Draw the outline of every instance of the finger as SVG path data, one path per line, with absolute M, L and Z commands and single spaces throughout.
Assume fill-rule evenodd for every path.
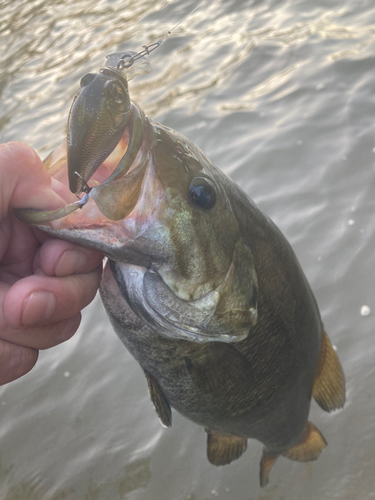
M 42 246 L 39 254 L 35 262 L 35 268 L 40 267 L 45 274 L 49 276 L 55 276 L 62 277 L 77 273 L 86 273 L 90 272 L 99 266 L 104 256 L 100 251 L 85 249 L 72 243 L 56 239 L 48 239 Z
M 0 247 L 3 251 L 0 251 L 1 262 L 0 271 L 0 280 L 5 281 L 3 274 L 6 273 L 12 275 L 16 278 L 21 278 L 32 274 L 32 270 L 34 255 L 38 247 L 38 242 L 35 238 L 32 229 L 27 227 L 18 220 L 11 212 L 1 223 L 1 229 L 4 230 L 0 243 Z
M 4 296 L 2 309 L 5 322 L 9 326 L 16 328 L 35 325 L 40 325 L 59 322 L 71 317 L 85 307 L 93 300 L 99 285 L 101 277 L 101 266 L 91 272 L 84 274 L 77 274 L 59 278 L 34 275 L 26 278 L 21 279 L 11 286 Z
M 52 190 L 51 185 L 51 177 L 44 168 L 40 159 L 33 149 L 21 143 L 11 142 L 10 143 L 0 144 L 0 184 L 1 188 L 0 193 L 0 220 L 6 215 L 8 206 L 15 208 L 28 208 L 53 209 L 62 207 L 69 201 L 73 200 L 70 196 L 68 200 L 61 197 Z
M 0 385 L 6 384 L 24 375 L 30 371 L 36 363 L 38 356 L 38 351 L 34 349 L 14 344 L 0 339 Z
M 44 325 L 32 326 L 20 328 L 14 328 L 6 326 L 1 329 L 1 340 L 6 341 L 20 347 L 25 347 L 40 350 L 48 349 L 68 340 L 72 337 L 79 327 L 81 319 L 81 314 L 79 313 L 70 318 L 61 322 Z

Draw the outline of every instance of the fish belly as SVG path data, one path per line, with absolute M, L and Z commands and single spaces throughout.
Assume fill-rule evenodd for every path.
M 285 392 L 279 386 L 273 391 L 267 391 L 263 381 L 258 381 L 249 374 L 248 380 L 238 380 L 234 370 L 235 387 L 227 384 L 226 380 L 230 382 L 231 374 L 230 364 L 225 371 L 225 380 L 219 380 L 209 372 L 200 374 L 200 377 L 193 377 L 188 363 L 194 363 L 201 349 L 205 349 L 204 345 L 182 340 L 167 339 L 153 332 L 142 320 L 137 317 L 121 294 L 108 264 L 101 285 L 101 296 L 108 315 L 117 335 L 145 372 L 151 374 L 157 381 L 170 406 L 187 418 L 204 427 L 213 430 L 222 431 L 258 440 L 277 453 L 281 453 L 297 442 L 308 415 L 310 404 L 310 397 L 301 398 L 297 391 L 289 391 L 289 395 L 285 396 Z M 219 366 L 228 361 L 221 358 L 218 362 Z M 229 360 L 235 369 L 236 361 Z

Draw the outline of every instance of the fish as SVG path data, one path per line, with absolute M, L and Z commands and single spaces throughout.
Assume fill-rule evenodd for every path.
M 43 212 L 17 209 L 16 214 L 20 219 L 56 237 L 102 251 L 108 259 L 100 286 L 100 294 L 114 331 L 144 371 L 150 398 L 162 425 L 172 427 L 172 409 L 204 428 L 207 436 L 207 459 L 214 466 L 229 464 L 244 453 L 249 439 L 256 439 L 264 445 L 260 464 L 260 486 L 267 486 L 271 468 L 279 456 L 302 462 L 316 460 L 327 444 L 322 433 L 308 418 L 312 397 L 326 413 L 341 408 L 345 402 L 345 378 L 338 356 L 325 331 L 315 298 L 293 250 L 279 229 L 235 183 L 213 164 L 197 146 L 181 134 L 147 117 L 139 105 L 130 99 L 126 75 L 113 63 L 98 73 L 83 77 L 80 90 L 73 103 L 68 122 L 68 138 L 43 162 L 49 173 L 66 184 L 74 194 L 85 192 L 84 198 L 57 211 Z

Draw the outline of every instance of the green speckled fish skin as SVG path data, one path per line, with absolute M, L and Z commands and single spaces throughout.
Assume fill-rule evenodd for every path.
M 201 210 L 189 207 L 186 211 L 195 217 L 188 218 L 182 209 L 174 217 L 169 232 L 172 244 L 168 245 L 156 238 L 153 242 L 143 227 L 142 236 L 125 244 L 128 254 L 123 260 L 117 250 L 103 281 L 101 291 L 104 304 L 118 335 L 143 368 L 157 379 L 164 394 L 173 408 L 204 427 L 258 439 L 272 452 L 279 454 L 298 442 L 308 416 L 315 371 L 319 357 L 322 329 L 321 319 L 314 297 L 292 249 L 278 229 L 235 184 L 212 164 L 195 145 L 179 134 L 162 126 L 150 124 L 157 140 L 151 150 L 158 182 L 169 192 L 169 208 L 175 209 L 182 197 L 187 204 L 186 193 L 191 178 L 202 172 L 216 182 L 217 191 L 226 207 L 229 220 L 226 224 L 221 212 L 208 214 Z M 202 343 L 166 337 L 164 332 L 155 325 L 146 324 L 130 298 L 129 264 L 153 268 L 164 252 L 171 260 L 176 275 L 169 282 L 165 277 L 170 289 L 175 289 L 180 294 L 179 286 L 189 275 L 194 285 L 186 288 L 194 290 L 208 283 L 219 265 L 215 261 L 221 251 L 220 263 L 227 270 L 233 260 L 234 242 L 239 240 L 251 253 L 252 262 L 238 266 L 238 274 L 248 283 L 253 282 L 256 274 L 257 324 L 249 325 L 246 338 L 235 342 L 220 342 L 218 338 Z M 183 194 L 175 201 L 175 190 Z M 205 292 L 216 286 L 216 282 L 210 284 Z M 122 296 L 116 295 L 117 285 L 122 292 Z M 153 232 L 155 237 L 160 228 L 155 227 Z M 158 219 L 152 212 L 149 217 Z

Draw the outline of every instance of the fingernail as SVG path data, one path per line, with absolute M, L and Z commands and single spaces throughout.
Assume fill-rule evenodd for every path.
M 56 276 L 65 276 L 76 273 L 80 272 L 84 267 L 87 261 L 86 255 L 83 251 L 77 250 L 66 250 L 58 262 L 55 271 Z
M 21 318 L 22 325 L 27 326 L 44 322 L 50 319 L 53 315 L 55 313 L 57 304 L 56 299 L 53 293 L 46 291 L 39 291 L 33 293 L 25 300 Z

